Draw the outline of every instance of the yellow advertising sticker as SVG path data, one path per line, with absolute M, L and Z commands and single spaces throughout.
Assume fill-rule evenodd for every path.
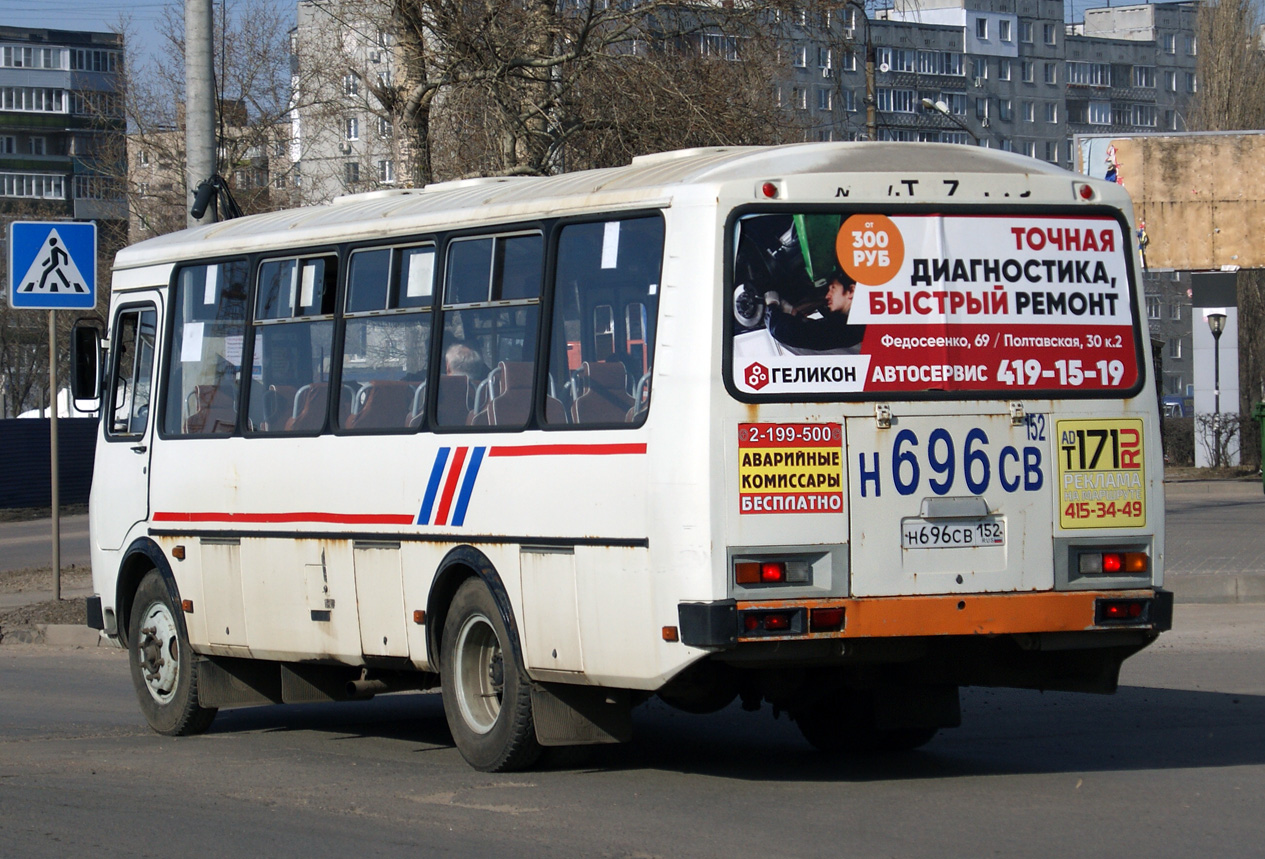
M 1108 419 L 1104 420 L 1057 420 L 1060 526 L 1065 529 L 1136 527 L 1145 525 L 1145 486 L 1142 421 L 1138 419 Z

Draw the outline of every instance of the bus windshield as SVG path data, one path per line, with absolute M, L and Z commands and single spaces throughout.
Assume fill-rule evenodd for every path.
M 988 213 L 760 212 L 735 218 L 731 233 L 731 386 L 741 398 L 870 398 L 895 394 L 912 397 L 997 395 L 999 391 L 1020 391 L 1025 396 L 1129 395 L 1140 386 L 1140 336 L 1133 316 L 1128 234 L 1116 214 L 1079 210 L 1075 213 Z

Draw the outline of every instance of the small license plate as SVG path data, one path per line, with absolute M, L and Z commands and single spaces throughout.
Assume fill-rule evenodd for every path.
M 928 521 L 920 518 L 904 518 L 901 523 L 901 545 L 903 549 L 959 548 L 1005 546 L 1005 531 L 1003 519 L 983 518 Z

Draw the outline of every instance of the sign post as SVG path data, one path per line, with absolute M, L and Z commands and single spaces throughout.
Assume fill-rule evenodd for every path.
M 60 222 L 13 222 L 10 227 L 9 302 L 14 309 L 47 310 L 49 335 L 51 524 L 52 560 L 55 599 L 61 599 L 58 416 L 58 385 L 56 363 L 56 309 L 92 310 L 96 302 L 96 223 Z

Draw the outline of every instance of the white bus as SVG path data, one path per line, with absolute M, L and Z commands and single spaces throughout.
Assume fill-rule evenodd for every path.
M 1123 189 L 1025 158 L 966 146 L 829 144 L 682 151 L 638 158 L 628 167 L 540 178 L 482 179 L 349 196 L 323 206 L 248 217 L 148 240 L 117 255 L 106 347 L 90 327 L 75 334 L 77 393 L 104 399 L 91 505 L 93 588 L 88 622 L 128 651 L 141 708 L 156 731 L 176 735 L 205 731 L 220 706 L 347 699 L 439 686 L 457 749 L 482 771 L 529 767 L 545 747 L 626 740 L 634 706 L 653 695 L 693 713 L 768 703 L 793 717 L 810 743 L 824 750 L 912 749 L 960 720 L 958 688 L 973 685 L 1113 692 L 1121 662 L 1171 626 L 1171 595 L 1163 589 L 1163 510 L 1157 402 L 1149 377 L 1131 206 Z

